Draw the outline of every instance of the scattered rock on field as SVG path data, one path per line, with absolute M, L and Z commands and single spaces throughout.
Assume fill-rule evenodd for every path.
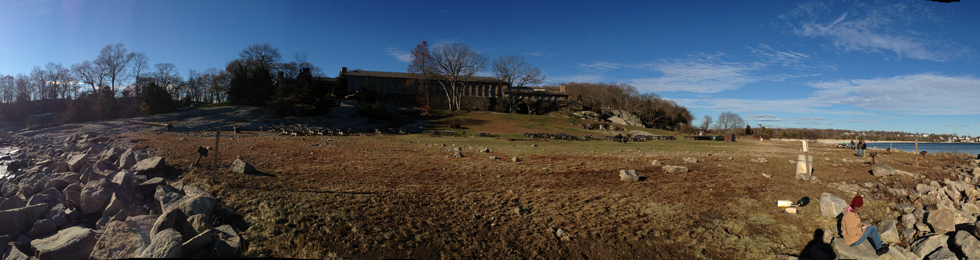
M 847 202 L 840 198 L 835 195 L 828 193 L 823 193 L 820 199 L 820 205 L 821 215 L 825 217 L 836 218 L 847 206 Z
M 662 169 L 667 173 L 683 173 L 688 172 L 688 168 L 683 166 L 675 166 L 669 165 L 667 166 L 663 166 Z
M 234 162 L 232 164 L 230 168 L 231 171 L 235 173 L 244 174 L 251 174 L 255 172 L 255 168 L 250 164 L 246 162 L 240 158 L 236 158 Z
M 639 181 L 640 176 L 637 174 L 635 170 L 621 170 L 619 175 L 622 181 L 632 182 Z

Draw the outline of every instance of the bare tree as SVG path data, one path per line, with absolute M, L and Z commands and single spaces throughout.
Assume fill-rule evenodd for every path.
M 463 87 L 470 78 L 478 72 L 485 69 L 487 59 L 486 55 L 470 49 L 466 44 L 460 43 L 452 43 L 450 44 L 443 44 L 433 48 L 432 57 L 434 62 L 445 79 L 438 81 L 442 86 L 446 92 L 449 103 L 450 110 L 454 110 L 452 105 L 455 105 L 455 110 L 461 109 L 461 105 L 460 101 Z
M 719 129 L 726 131 L 724 132 L 729 132 L 745 124 L 744 120 L 737 114 L 729 111 L 725 111 L 719 115 L 717 124 Z
M 141 78 L 141 74 L 149 68 L 148 62 L 148 58 L 145 53 L 139 52 L 132 53 L 131 66 L 131 75 L 134 76 L 134 88 L 135 96 L 139 97 L 141 89 L 144 82 L 140 82 L 145 78 Z
M 705 115 L 701 125 L 702 130 L 706 133 L 707 133 L 709 129 L 708 129 L 711 125 L 713 121 L 712 117 L 708 116 L 710 115 Z
M 121 83 L 128 75 L 124 72 L 129 65 L 130 61 L 134 56 L 128 53 L 126 49 L 122 43 L 118 43 L 114 45 L 108 45 L 101 50 L 100 55 L 96 58 L 95 63 L 103 72 L 109 81 L 109 84 L 106 89 L 110 95 L 115 95 L 117 88 L 118 88 L 117 83 Z
M 48 81 L 48 76 L 46 71 L 39 66 L 35 66 L 31 71 L 29 75 L 30 79 L 30 85 L 29 90 L 31 98 L 28 100 L 36 100 L 47 99 L 49 98 L 50 90 L 47 83 Z
M 103 71 L 98 69 L 91 61 L 86 60 L 81 63 L 71 65 L 72 72 L 77 80 L 85 84 L 89 85 L 94 93 L 99 94 L 99 87 L 103 85 L 103 82 L 105 78 Z
M 18 74 L 15 79 L 14 83 L 15 87 L 15 101 L 30 101 L 31 89 L 30 91 L 31 85 L 31 79 L 23 74 Z
M 158 85 L 168 90 L 168 91 L 174 99 L 179 99 L 179 92 L 180 88 L 179 83 L 180 78 L 177 66 L 171 63 L 159 63 L 154 65 L 157 70 L 155 73 L 154 78 L 157 84 Z
M 247 62 L 252 61 L 269 68 L 278 69 L 282 58 L 278 48 L 271 46 L 268 42 L 263 44 L 254 44 L 249 46 L 240 53 L 240 59 Z
M 10 103 L 14 101 L 14 97 L 16 92 L 15 88 L 14 77 L 9 75 L 4 76 L 0 76 L 0 102 L 5 103 Z
M 46 66 L 48 77 L 48 84 L 52 92 L 50 99 L 51 98 L 59 98 L 68 99 L 70 94 L 75 86 L 75 81 L 70 70 L 64 67 L 63 65 L 49 62 Z
M 500 79 L 508 84 L 508 94 L 511 113 L 515 112 L 515 101 L 514 89 L 519 89 L 530 84 L 540 84 L 544 82 L 545 78 L 540 69 L 534 67 L 521 56 L 512 55 L 502 56 L 493 61 L 493 71 L 497 78 Z
M 425 106 L 431 105 L 430 92 L 430 84 L 439 72 L 428 46 L 427 42 L 424 41 L 415 47 L 412 52 L 412 61 L 408 66 L 407 71 L 412 74 L 412 81 L 417 87 L 419 91 L 425 93 Z

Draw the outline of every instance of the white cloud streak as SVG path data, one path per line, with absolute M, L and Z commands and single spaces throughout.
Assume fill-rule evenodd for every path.
M 389 56 L 391 56 L 404 63 L 410 63 L 412 62 L 412 58 L 411 53 L 405 52 L 393 47 L 389 47 L 386 52 Z

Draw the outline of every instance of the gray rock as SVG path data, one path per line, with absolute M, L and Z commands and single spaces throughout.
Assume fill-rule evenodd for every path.
M 918 221 L 914 214 L 908 213 L 909 214 L 902 215 L 900 218 L 903 227 L 908 228 L 915 228 L 915 225 Z
M 941 247 L 936 250 L 932 252 L 925 256 L 924 260 L 957 260 L 957 258 L 955 254 L 946 247 Z
M 231 171 L 235 173 L 244 174 L 251 174 L 255 172 L 255 168 L 250 164 L 246 162 L 240 158 L 236 158 L 234 162 L 232 164 L 230 168 Z
M 522 160 L 518 157 L 513 157 L 512 160 L 514 162 L 519 162 Z
M 901 240 L 896 227 L 896 220 L 885 220 L 878 223 L 879 236 L 881 240 L 886 243 L 899 243 Z
M 632 182 L 639 181 L 640 177 L 636 172 L 635 170 L 621 170 L 619 175 L 622 181 Z
M 0 220 L 3 220 L 3 225 L 0 225 L 0 234 L 6 235 L 10 235 L 19 234 L 28 231 L 30 223 L 33 223 L 28 221 L 25 212 L 25 208 L 20 208 L 12 209 L 0 211 Z
M 242 242 L 239 236 L 230 225 L 223 225 L 213 229 L 214 236 L 215 254 L 211 257 L 232 257 L 237 256 Z
M 158 212 L 162 212 L 175 205 L 183 198 L 183 195 L 179 194 L 178 190 L 170 186 L 166 185 L 158 185 L 155 193 L 154 198 L 157 202 L 156 206 L 159 206 Z
M 61 230 L 54 235 L 40 239 L 34 240 L 30 243 L 35 249 L 40 259 L 62 259 L 66 260 L 73 259 L 87 259 L 91 253 L 97 241 L 97 234 L 94 230 L 75 226 Z
M 46 205 L 40 204 L 42 205 L 37 205 L 27 206 L 23 208 L 26 222 L 30 225 L 34 223 L 38 220 L 43 218 L 48 209 Z
M 186 197 L 212 197 L 211 195 L 202 189 L 193 185 L 184 185 L 181 189 Z
M 869 241 L 866 241 L 855 247 L 848 245 L 842 240 L 844 238 L 834 237 L 831 243 L 831 245 L 838 259 L 878 259 L 875 250 Z
M 74 155 L 69 158 L 67 163 L 69 166 L 69 170 L 73 172 L 79 172 L 83 164 L 87 163 L 88 161 L 88 155 L 86 154 L 77 154 L 79 155 Z
M 937 190 L 939 188 L 929 185 L 920 183 L 916 185 L 916 191 L 917 191 L 921 194 L 926 194 L 933 191 Z
M 531 212 L 529 212 L 529 211 L 520 207 L 515 207 L 514 212 L 518 215 L 525 215 Z
M 6 260 L 27 260 L 38 259 L 36 258 L 28 255 L 20 251 L 17 247 L 11 246 L 6 252 L 6 258 L 3 259 Z M 8 246 L 5 244 L 1 246 L 0 247 L 4 246 Z
M 899 204 L 891 206 L 897 211 L 901 212 L 903 214 L 908 214 L 912 213 L 915 208 L 912 204 L 905 203 L 903 204 Z
M 151 242 L 140 254 L 138 258 L 177 258 L 182 257 L 182 249 L 183 239 L 179 232 L 178 232 L 173 229 L 166 229 L 161 231 L 152 237 Z
M 31 238 L 36 239 L 55 233 L 58 230 L 52 221 L 45 219 L 40 219 L 35 222 L 32 228 L 26 235 Z
M 150 195 L 154 193 L 159 185 L 161 185 L 166 184 L 166 180 L 163 178 L 159 177 L 155 177 L 155 178 L 150 179 L 139 184 L 139 191 L 145 195 Z
M 63 227 L 69 224 L 69 219 L 65 213 L 65 209 L 63 204 L 57 204 L 49 210 L 45 215 L 44 218 L 52 222 L 57 228 Z
M 118 213 L 119 213 L 119 211 L 123 210 L 125 206 L 121 200 L 116 195 L 116 193 L 114 193 L 105 208 L 102 212 L 102 216 L 104 217 L 108 216 L 112 216 Z
M 80 205 L 81 201 L 81 194 L 82 186 L 77 183 L 72 183 L 65 188 L 62 192 L 64 195 L 66 201 L 71 201 L 75 205 Z
M 842 213 L 847 206 L 847 202 L 840 198 L 835 195 L 828 193 L 823 193 L 820 199 L 820 207 L 821 215 L 825 217 L 835 218 Z
M 141 235 L 145 244 L 149 244 L 151 240 L 150 240 L 152 228 L 156 221 L 159 217 L 159 215 L 140 215 L 138 216 L 133 216 L 127 217 L 125 222 L 132 227 L 134 231 Z
M 135 155 L 131 148 L 130 150 L 125 151 L 120 157 L 118 163 L 119 169 L 128 169 L 132 167 L 137 163 Z
M 150 238 L 155 240 L 155 236 L 160 232 L 164 230 L 172 230 L 176 231 L 181 229 L 183 223 L 186 219 L 186 215 L 178 208 L 174 207 L 169 209 L 159 216 L 154 223 L 150 232 Z M 177 232 L 178 236 L 181 233 Z
M 71 184 L 71 181 L 61 178 L 52 178 L 48 186 L 53 187 L 59 191 L 64 190 L 64 188 Z
M 876 163 L 872 168 L 872 172 L 874 176 L 879 177 L 885 177 L 896 174 L 896 169 L 893 167 L 885 163 Z
M 156 156 L 145 159 L 141 160 L 134 166 L 133 170 L 138 174 L 144 174 L 153 173 L 153 172 L 161 169 L 166 166 L 165 159 L 162 157 Z
M 902 229 L 898 231 L 899 235 L 902 240 L 903 243 L 910 244 L 914 241 L 916 233 L 918 232 L 914 229 L 908 228 L 906 229 Z
M 17 195 L 19 196 L 13 196 L 8 198 L 1 203 L 0 204 L 0 210 L 8 210 L 12 209 L 21 208 L 27 206 L 27 200 L 22 196 Z
M 924 233 L 928 233 L 932 232 L 932 229 L 928 226 L 930 225 L 920 222 L 919 222 L 915 224 L 915 229 L 919 231 Z
M 939 248 L 947 246 L 947 243 L 949 239 L 949 236 L 942 234 L 934 234 L 918 238 L 914 243 L 910 245 L 910 250 L 917 255 L 921 256 L 925 256 Z
M 100 179 L 98 180 L 88 182 L 82 189 L 80 193 L 81 198 L 80 207 L 83 213 L 88 214 L 102 211 L 109 202 L 113 193 L 108 188 L 106 179 Z
M 963 255 L 969 258 L 976 258 L 980 257 L 980 240 L 979 240 L 969 232 L 960 230 L 962 231 L 957 231 L 954 237 L 954 243 L 957 247 L 958 251 L 963 253 Z
M 944 209 L 935 210 L 930 212 L 926 220 L 927 224 L 931 227 L 934 232 L 940 234 L 944 234 L 950 232 L 955 231 L 958 224 L 971 223 L 968 218 L 967 218 L 957 211 L 950 209 L 942 208 Z
M 97 241 L 90 255 L 90 259 L 111 259 L 132 258 L 139 257 L 142 248 L 146 246 L 140 234 L 134 230 L 134 228 L 125 222 L 113 221 L 107 224 L 104 229 L 102 234 Z
M 686 157 L 688 158 L 684 158 L 684 161 L 688 163 L 696 163 L 699 161 L 696 158 L 692 157 Z
M 561 228 L 558 228 L 555 233 L 557 237 L 561 239 L 563 241 L 570 241 L 571 239 L 571 235 L 565 230 Z
M 177 206 L 184 217 L 177 223 L 182 225 L 186 222 L 187 216 L 202 215 L 203 221 L 210 222 L 212 213 L 217 203 L 216 199 L 208 197 L 198 196 L 200 197 L 187 197 Z M 191 234 L 184 234 L 185 238 L 189 238 L 197 234 L 195 233 Z M 185 229 L 176 229 L 179 231 L 183 231 Z
M 182 248 L 183 256 L 187 257 L 196 250 L 212 242 L 212 234 L 211 230 L 206 230 L 189 239 L 182 244 Z
M 199 234 L 205 231 L 210 229 L 210 222 L 206 220 L 204 214 L 197 214 L 191 216 L 187 218 L 186 222 L 187 222 L 184 228 L 186 230 L 181 233 L 192 234 Z
M 768 163 L 768 160 L 765 158 L 755 158 L 757 159 L 753 159 L 749 160 L 752 162 L 761 163 Z
M 662 167 L 662 170 L 667 173 L 683 173 L 688 172 L 688 168 L 683 166 L 676 166 L 668 165 Z

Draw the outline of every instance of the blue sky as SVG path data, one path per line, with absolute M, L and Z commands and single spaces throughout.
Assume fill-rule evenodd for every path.
M 825 128 L 973 135 L 980 136 L 980 52 L 980 0 L 948 4 L 923 1 L 650 1 L 610 4 L 595 1 L 72 1 L 22 1 L 0 0 L 0 75 L 27 74 L 32 67 L 54 62 L 67 66 L 97 57 L 100 49 L 108 44 L 123 43 L 129 51 L 146 52 L 151 64 L 169 62 L 177 65 L 183 75 L 190 69 L 222 68 L 249 44 L 268 43 L 279 48 L 287 62 L 296 52 L 307 51 L 310 61 L 334 77 L 341 68 L 405 72 L 411 48 L 423 41 L 436 44 L 460 41 L 489 56 L 521 55 L 544 72 L 548 83 L 576 81 L 629 83 L 645 93 L 652 92 L 690 108 L 699 122 L 704 115 L 715 117 L 723 111 L 736 112 L 754 126 Z

